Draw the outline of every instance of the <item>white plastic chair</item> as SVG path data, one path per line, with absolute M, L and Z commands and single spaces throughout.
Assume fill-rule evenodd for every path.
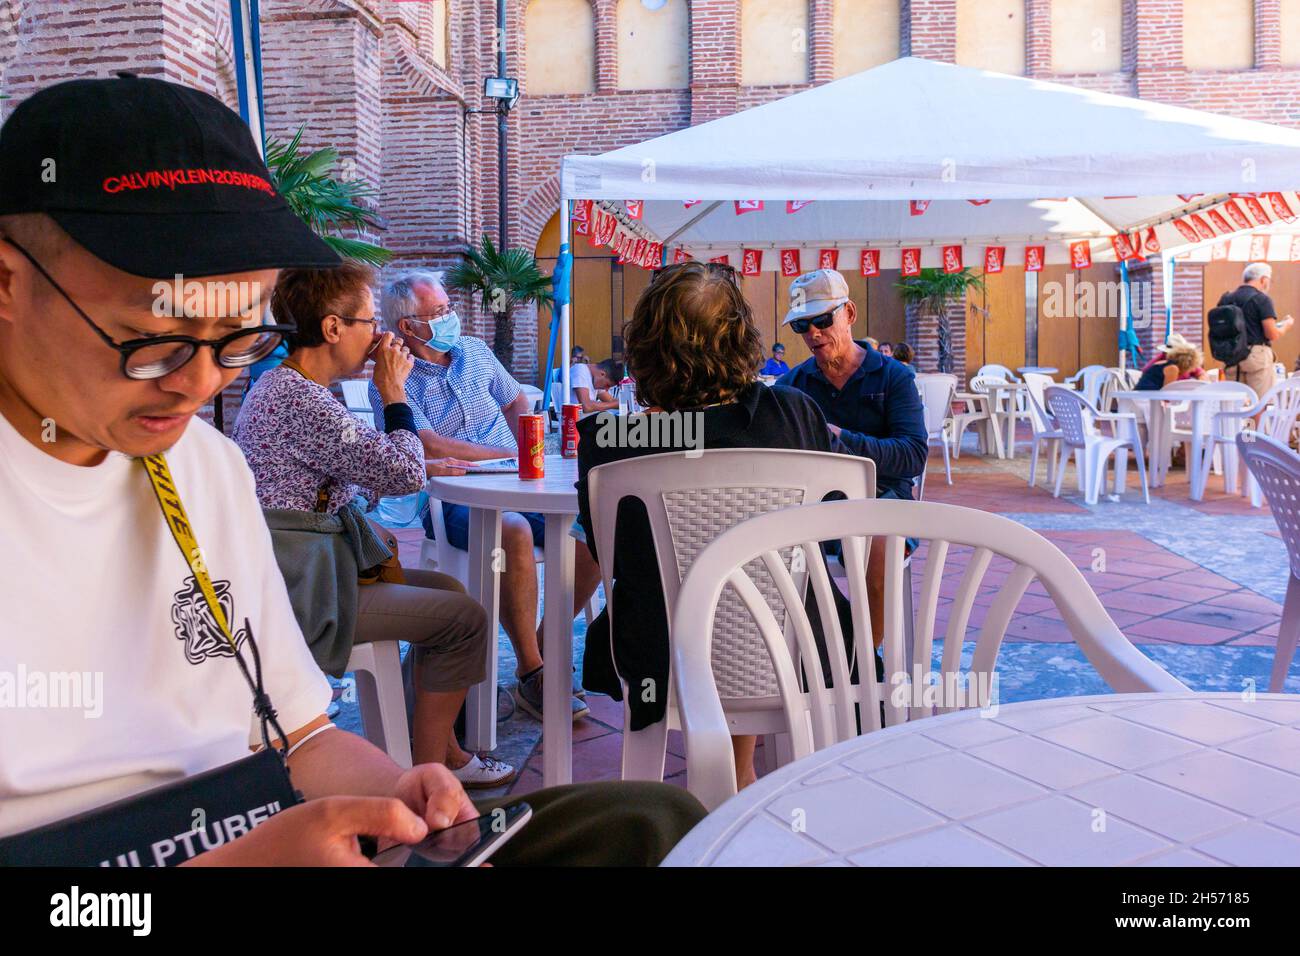
M 942 448 L 947 484 L 952 485 L 951 454 L 952 405 L 958 381 L 956 375 L 941 373 L 922 373 L 916 375 L 916 383 L 923 404 L 928 446 L 938 445 Z
M 939 676 L 941 690 L 964 678 L 976 689 L 991 690 L 1000 646 L 1017 605 L 1033 579 L 1041 581 L 1081 650 L 1111 688 L 1120 692 L 1185 692 L 1188 688 L 1137 649 L 1123 636 L 1074 563 L 1049 540 L 1004 516 L 951 505 L 883 499 L 824 503 L 753 517 L 720 536 L 698 555 L 683 582 L 672 625 L 672 667 L 685 738 L 689 790 L 711 810 L 737 792 L 728 716 L 721 703 L 714 666 L 720 602 L 730 594 L 770 657 L 780 698 L 780 713 L 796 759 L 860 733 L 880 728 L 882 703 L 886 725 L 928 717 L 931 710 L 907 681 L 930 677 L 936 614 L 948 553 L 952 546 L 973 548 L 950 609 Z M 798 585 L 787 571 L 785 553 L 795 547 L 812 554 L 826 540 L 842 540 L 848 574 L 859 684 L 850 683 L 852 664 L 844 650 L 824 567 L 818 561 L 807 561 L 809 584 L 825 628 L 833 686 L 827 689 Z M 878 683 L 865 663 L 874 657 L 863 567 L 869 535 L 886 535 L 883 654 L 886 683 Z M 903 540 L 909 535 L 928 542 L 912 656 L 922 666 L 910 675 L 904 667 Z M 979 631 L 969 669 L 962 673 L 961 659 L 969 615 L 994 557 L 1011 561 L 1011 571 L 987 587 L 997 592 Z M 990 694 L 977 694 L 975 701 L 944 692 L 937 714 L 989 703 Z M 768 595 L 774 590 L 782 599 L 774 604 Z
M 1044 390 L 1055 383 L 1050 376 L 1038 373 L 1025 373 L 1026 388 L 1030 413 L 1030 421 L 1032 432 L 1032 452 L 1028 483 L 1031 488 L 1035 486 L 1040 445 L 1046 445 L 1047 481 L 1050 485 L 1054 482 L 1060 456 L 1060 446 L 1064 438 L 1063 433 L 1044 405 Z
M 1226 410 L 1215 413 L 1205 453 L 1221 445 L 1235 444 L 1237 434 L 1252 419 L 1258 419 L 1257 434 L 1265 435 L 1288 447 L 1300 415 L 1300 379 L 1281 378 L 1275 386 L 1253 405 L 1243 410 Z M 1262 506 L 1262 495 L 1258 484 L 1248 471 L 1246 486 L 1252 505 L 1257 508 Z M 1234 494 L 1237 490 L 1237 468 L 1224 464 L 1225 493 Z M 1220 387 L 1230 383 L 1220 383 Z
M 1064 380 L 1068 384 L 1074 385 L 1079 394 L 1094 408 L 1101 410 L 1105 410 L 1101 402 L 1103 389 L 1106 385 L 1110 377 L 1110 369 L 1101 365 L 1091 365 L 1080 369 L 1075 375 Z
M 1243 432 L 1236 439 L 1237 447 L 1250 473 L 1258 483 L 1269 505 L 1288 552 L 1290 573 L 1277 640 L 1277 645 L 1269 686 L 1269 693 L 1280 693 L 1295 654 L 1300 627 L 1300 457 L 1280 441 L 1265 435 Z
M 1051 385 L 1044 390 L 1047 407 L 1060 427 L 1063 439 L 1053 495 L 1058 498 L 1065 470 L 1064 454 L 1067 449 L 1074 452 L 1081 487 L 1088 505 L 1097 504 L 1104 478 L 1107 459 L 1114 455 L 1114 495 L 1120 495 L 1124 492 L 1128 450 L 1134 451 L 1145 503 L 1150 503 L 1145 464 L 1135 416 L 1130 413 L 1112 414 L 1101 413 L 1087 403 L 1079 393 L 1061 386 Z M 1116 423 L 1116 435 L 1103 436 L 1095 425 L 1102 421 Z
M 657 558 L 668 621 L 674 621 L 680 583 L 699 553 L 722 532 L 755 515 L 818 501 L 836 490 L 855 500 L 875 495 L 875 464 L 867 459 L 827 453 L 784 449 L 715 449 L 690 457 L 678 452 L 629 459 L 596 467 L 588 475 L 590 501 L 612 638 L 616 613 L 637 614 L 638 608 L 618 609 L 614 601 L 613 558 L 617 548 L 616 527 L 619 503 L 627 498 L 639 499 L 645 505 Z M 726 597 L 718 608 L 717 654 L 713 658 L 719 690 L 726 702 L 728 734 L 745 735 L 783 733 L 777 686 L 766 651 L 733 595 Z M 624 680 L 623 779 L 663 780 L 668 730 L 680 727 L 671 686 L 660 690 L 668 693 L 666 719 L 636 732 L 630 729 L 629 693 L 644 693 L 644 687 L 628 687 Z M 767 586 L 767 596 L 775 602 L 778 594 Z
M 469 582 L 469 552 L 453 546 L 449 543 L 441 501 L 430 496 L 428 500 L 434 539 L 424 538 L 421 544 L 421 568 L 436 569 L 455 578 L 465 584 Z M 596 615 L 594 593 L 583 610 L 585 620 L 589 626 Z M 534 547 L 534 562 L 544 564 L 545 557 L 543 549 Z M 579 542 L 576 546 L 584 546 Z
M 989 377 L 998 378 L 1004 381 L 1011 382 L 1021 381 L 1009 368 L 1003 365 L 995 364 L 985 364 L 976 372 L 976 377 Z
M 357 696 L 365 737 L 382 750 L 402 769 L 413 766 L 399 645 L 397 641 L 354 643 L 346 668 L 355 677 Z
M 343 380 L 340 384 L 345 399 L 345 403 L 350 413 L 371 427 L 375 427 L 373 408 L 369 399 L 369 380 L 357 379 L 355 380 Z
M 1009 381 L 1002 377 L 982 377 L 978 375 L 970 380 L 970 391 L 955 393 L 954 400 L 966 402 L 966 411 L 952 415 L 953 427 L 952 456 L 959 459 L 962 438 L 967 427 L 978 422 L 981 426 L 981 454 L 988 454 L 991 447 L 999 458 L 1004 457 L 1001 433 L 993 413 L 992 398 L 988 392 L 989 381 Z

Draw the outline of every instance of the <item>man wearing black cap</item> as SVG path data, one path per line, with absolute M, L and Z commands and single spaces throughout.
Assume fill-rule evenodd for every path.
M 366 741 L 334 728 L 325 715 L 331 692 L 301 639 L 246 466 L 237 448 L 194 415 L 246 368 L 271 352 L 289 329 L 263 323 L 265 302 L 281 267 L 329 267 L 338 261 L 280 199 L 241 119 L 210 95 L 158 80 L 125 77 L 60 83 L 21 103 L 0 131 L 0 525 L 6 530 L 0 553 L 0 706 L 6 706 L 0 749 L 0 860 L 6 838 L 236 762 L 265 738 L 288 746 L 292 783 L 308 800 L 300 806 L 204 824 L 153 845 L 154 862 L 325 864 L 360 862 L 359 834 L 403 844 L 479 812 L 444 766 L 424 765 L 404 771 Z M 672 787 L 618 784 L 560 788 L 531 795 L 535 816 L 494 862 L 654 862 L 701 816 L 698 804 Z M 592 837 L 622 829 L 620 842 Z

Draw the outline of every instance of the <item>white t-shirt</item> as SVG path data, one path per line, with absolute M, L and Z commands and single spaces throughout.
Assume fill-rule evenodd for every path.
M 248 688 L 163 518 L 142 464 L 115 452 L 92 468 L 67 465 L 31 445 L 0 415 L 0 777 L 0 835 L 26 830 L 246 756 L 261 736 Z M 331 696 L 328 683 L 312 659 L 294 617 L 248 469 L 236 445 L 196 419 L 166 457 L 207 567 L 251 671 L 251 655 L 242 636 L 247 617 L 260 652 L 266 689 L 287 734 L 325 713 Z
M 568 404 L 582 404 L 575 390 L 581 387 L 588 390 L 588 397 L 591 401 L 596 399 L 596 391 L 589 365 L 583 364 L 570 365 L 570 387 Z

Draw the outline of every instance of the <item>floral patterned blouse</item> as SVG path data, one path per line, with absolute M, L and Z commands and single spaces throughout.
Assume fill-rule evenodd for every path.
M 328 495 L 327 513 L 334 514 L 360 493 L 373 509 L 381 497 L 411 494 L 421 490 L 426 480 L 424 446 L 416 434 L 401 428 L 385 435 L 356 418 L 327 388 L 282 365 L 263 374 L 245 397 L 232 435 L 246 457 L 255 478 L 257 497 L 264 508 L 316 511 L 318 489 L 326 485 Z

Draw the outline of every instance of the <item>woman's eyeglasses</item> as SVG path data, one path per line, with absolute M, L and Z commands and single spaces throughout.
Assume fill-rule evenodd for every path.
M 247 367 L 269 356 L 288 334 L 296 331 L 295 325 L 265 324 L 240 329 L 215 340 L 206 340 L 183 335 L 157 335 L 117 342 L 100 328 L 34 258 L 21 245 L 6 236 L 6 241 L 20 252 L 105 344 L 120 353 L 122 373 L 133 380 L 150 380 L 165 377 L 187 364 L 202 347 L 212 348 L 218 366 L 229 369 Z
M 802 335 L 808 331 L 811 325 L 820 330 L 825 330 L 833 324 L 837 309 L 831 311 L 815 317 L 794 319 L 788 323 L 790 328 L 794 333 Z
M 371 326 L 372 332 L 378 329 L 380 320 L 376 317 L 368 318 L 352 317 L 339 315 L 338 318 L 345 323 L 365 323 Z

